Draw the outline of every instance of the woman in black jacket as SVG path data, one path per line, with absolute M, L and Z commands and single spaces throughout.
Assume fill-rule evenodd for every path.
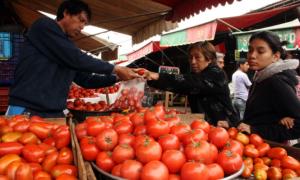
M 188 95 L 188 99 L 190 104 L 192 113 L 202 113 L 202 107 L 205 114 L 205 118 L 210 124 L 221 126 L 225 128 L 234 125 L 238 122 L 238 117 L 232 106 L 229 94 L 228 82 L 227 82 L 225 74 L 216 64 L 216 52 L 214 46 L 208 42 L 200 42 L 192 45 L 189 49 L 190 58 L 189 59 L 192 73 L 176 75 L 158 73 L 147 71 L 144 76 L 147 78 L 149 85 L 156 88 Z
M 300 138 L 300 102 L 297 98 L 295 88 L 298 82 L 295 70 L 298 65 L 298 60 L 281 60 L 280 57 L 284 54 L 284 50 L 282 49 L 279 37 L 273 33 L 264 31 L 252 35 L 249 41 L 249 49 L 247 57 L 251 69 L 256 71 L 253 84 L 250 90 L 248 98 L 243 122 L 238 127 L 239 130 L 248 132 L 249 133 L 257 133 L 266 139 L 281 142 L 292 139 Z

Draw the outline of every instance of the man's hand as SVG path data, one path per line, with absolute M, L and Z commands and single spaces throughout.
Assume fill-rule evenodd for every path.
M 248 132 L 246 133 L 251 134 L 251 129 L 250 125 L 243 123 L 242 123 L 236 128 L 240 131 L 243 132 Z
M 117 75 L 119 79 L 124 81 L 129 80 L 136 78 L 140 78 L 143 76 L 141 76 L 135 72 L 134 73 L 133 69 L 127 67 L 115 66 L 113 72 Z
M 294 124 L 294 121 L 295 119 L 289 117 L 286 117 L 282 118 L 279 122 L 279 124 L 283 125 L 288 129 L 289 129 L 293 128 Z
M 142 75 L 143 78 L 147 80 L 158 80 L 159 78 L 159 74 L 154 72 L 148 71 L 147 69 L 141 68 L 137 68 L 132 70 L 140 75 Z
M 217 126 L 222 127 L 227 129 L 228 127 L 229 129 L 229 125 L 227 121 L 223 120 L 219 120 L 217 123 Z

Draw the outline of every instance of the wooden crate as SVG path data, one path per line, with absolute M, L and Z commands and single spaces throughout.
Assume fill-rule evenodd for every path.
M 199 112 L 199 114 L 195 113 L 191 114 L 193 113 L 189 113 L 185 114 L 178 114 L 179 118 L 180 116 L 181 121 L 182 121 L 188 124 L 191 124 L 193 120 L 198 119 L 204 119 L 204 114 L 200 114 Z
M 76 156 L 76 160 L 79 174 L 79 179 L 82 180 L 96 180 L 96 177 L 94 173 L 90 163 L 84 160 L 82 155 L 79 143 L 75 133 L 75 124 L 73 123 L 71 117 L 68 121 L 69 126 L 71 131 L 72 143 L 74 146 L 74 156 Z

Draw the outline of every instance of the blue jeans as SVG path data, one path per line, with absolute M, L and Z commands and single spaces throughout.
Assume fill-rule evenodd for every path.
M 233 105 L 235 109 L 240 116 L 240 119 L 243 120 L 245 110 L 246 106 L 246 101 L 242 99 L 238 98 L 234 98 L 233 101 Z
M 10 116 L 22 114 L 26 114 L 31 116 L 36 115 L 45 118 L 61 118 L 65 117 L 64 113 L 59 111 L 52 111 L 42 112 L 38 111 L 23 107 L 19 106 L 9 105 L 7 111 L 5 115 Z

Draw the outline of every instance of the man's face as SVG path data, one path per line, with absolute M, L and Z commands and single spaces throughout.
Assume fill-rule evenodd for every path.
M 64 13 L 64 18 L 63 18 L 65 23 L 64 24 L 64 29 L 66 34 L 71 37 L 75 37 L 79 35 L 81 31 L 88 22 L 88 18 L 86 13 L 83 10 L 81 13 L 74 15 L 70 15 L 69 13 L 65 12 Z
M 224 68 L 224 59 L 222 58 L 218 58 L 217 61 L 216 61 L 218 66 L 222 69 Z
M 244 72 L 247 72 L 249 68 L 249 66 L 248 62 L 244 62 L 246 63 L 240 65 L 240 69 Z

